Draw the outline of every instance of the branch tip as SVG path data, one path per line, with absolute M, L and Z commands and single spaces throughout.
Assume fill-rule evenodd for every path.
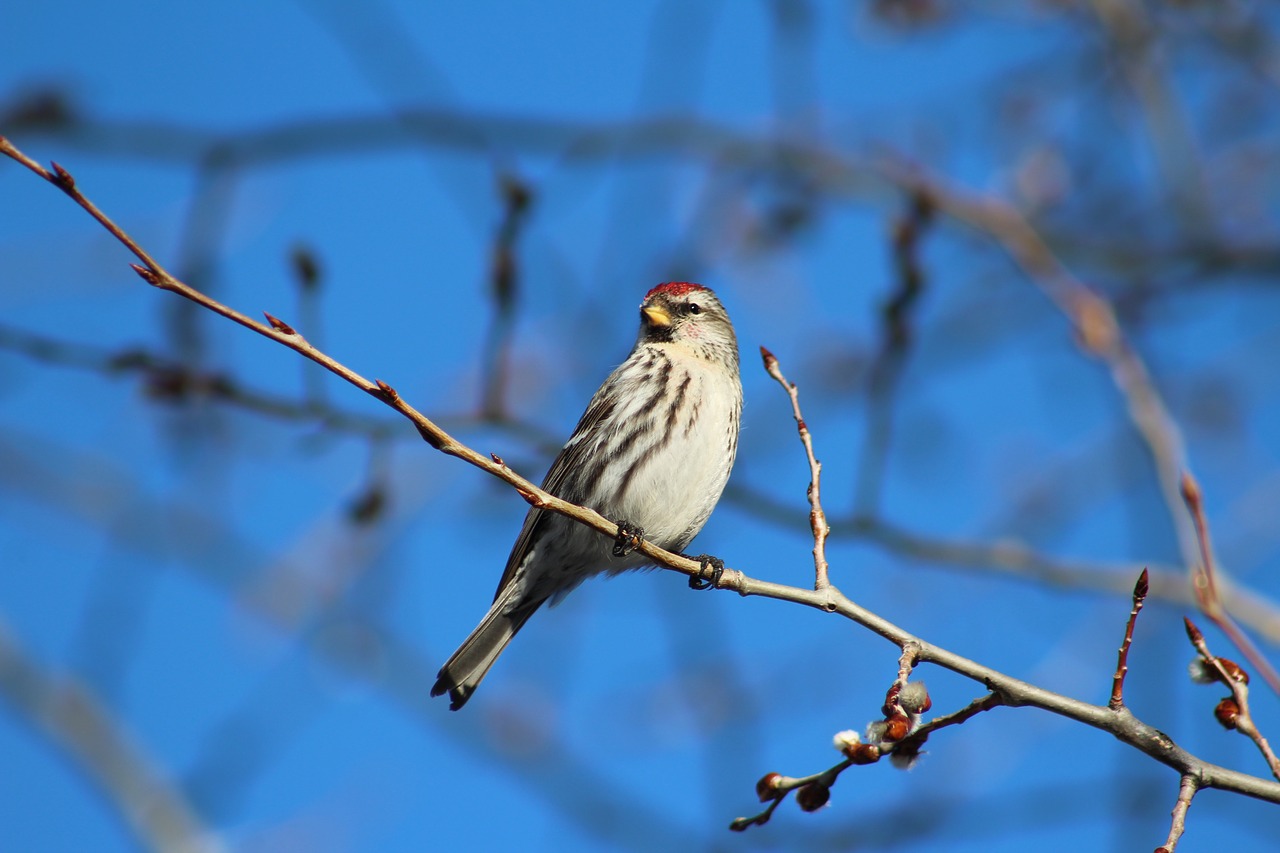
M 1193 622 L 1188 617 L 1184 617 L 1184 621 L 1187 635 L 1193 644 L 1198 644 L 1203 642 L 1203 634 Z

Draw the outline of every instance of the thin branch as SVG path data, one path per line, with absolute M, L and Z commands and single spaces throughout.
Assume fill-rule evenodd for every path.
M 1199 789 L 1194 776 L 1187 774 L 1181 778 L 1179 793 L 1171 814 L 1171 828 L 1164 845 L 1155 849 L 1155 853 L 1174 853 L 1178 843 L 1185 830 L 1185 822 L 1192 800 Z
M 970 719 L 979 714 L 1004 705 L 1002 697 L 997 693 L 993 692 L 974 700 L 964 708 L 948 714 L 937 717 L 922 725 L 904 740 L 904 745 L 914 741 L 917 750 L 932 733 L 944 728 L 965 723 Z
M 822 466 L 815 456 L 811 435 L 800 409 L 797 386 L 786 379 L 781 372 L 777 358 L 763 345 L 760 349 L 766 372 L 779 383 L 789 396 L 800 439 L 805 449 L 811 476 L 807 494 L 811 509 L 809 517 L 811 530 L 814 538 L 815 590 L 824 590 L 830 586 L 828 564 L 825 553 L 825 544 L 831 530 L 821 503 L 820 487 Z
M 1149 572 L 1144 568 L 1134 588 L 1132 608 L 1128 618 L 1124 637 L 1118 653 L 1117 668 L 1113 678 L 1113 684 L 1109 707 L 1113 710 L 1117 710 L 1123 706 L 1123 688 L 1128 669 L 1127 661 L 1137 617 L 1142 608 L 1149 590 Z
M 1261 675 L 1273 691 L 1280 696 L 1280 676 L 1248 636 L 1237 625 L 1223 606 L 1217 585 L 1217 571 L 1207 519 L 1204 511 L 1202 494 L 1198 481 L 1188 472 L 1184 472 L 1181 483 L 1181 494 L 1193 521 L 1199 548 L 1200 562 L 1194 570 L 1193 587 L 1200 610 L 1216 624 Z

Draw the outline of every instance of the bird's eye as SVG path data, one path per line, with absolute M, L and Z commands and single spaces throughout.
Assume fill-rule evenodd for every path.
M 702 310 L 701 306 L 696 303 L 690 303 L 687 310 L 692 314 L 700 314 Z

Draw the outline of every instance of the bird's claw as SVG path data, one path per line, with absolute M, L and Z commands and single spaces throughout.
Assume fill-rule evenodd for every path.
M 702 554 L 694 558 L 700 562 L 699 574 L 689 576 L 689 588 L 696 590 L 717 588 L 724 573 L 725 569 L 723 560 L 706 554 Z
M 643 529 L 626 522 L 619 522 L 612 553 L 615 558 L 624 558 L 639 546 L 644 536 Z

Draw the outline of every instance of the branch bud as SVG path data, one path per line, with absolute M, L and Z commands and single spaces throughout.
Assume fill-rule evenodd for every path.
M 1217 660 L 1231 681 L 1247 685 L 1249 682 L 1249 677 L 1246 671 L 1233 661 L 1219 656 Z
M 847 757 L 851 757 L 851 751 L 861 744 L 861 738 L 858 732 L 851 730 L 846 730 L 837 733 L 833 738 L 833 747 Z
M 146 267 L 136 264 L 131 263 L 130 266 L 144 281 L 153 286 L 160 286 L 161 284 L 159 277 L 154 271 Z
M 1237 726 L 1237 720 L 1240 713 L 1240 709 L 1233 697 L 1226 697 L 1215 707 L 1214 714 L 1218 722 L 1227 730 L 1234 730 Z
M 297 334 L 295 330 L 285 322 L 266 312 L 263 312 L 269 324 L 274 330 L 290 336 Z
M 881 752 L 878 746 L 871 744 L 858 744 L 844 754 L 856 765 L 865 765 L 878 762 L 881 756 Z
M 830 796 L 830 788 L 826 785 L 819 782 L 811 782 L 798 789 L 796 796 L 797 803 L 804 812 L 813 812 L 821 808 L 828 803 Z
M 55 161 L 51 161 L 52 169 L 55 177 L 52 178 L 53 183 L 65 191 L 69 192 L 75 189 L 75 180 L 71 174 L 63 167 Z
M 783 778 L 781 774 L 775 772 L 771 772 L 762 777 L 756 784 L 756 791 L 759 801 L 763 803 L 769 802 L 777 798 L 780 785 Z
M 886 726 L 883 738 L 885 741 L 894 742 L 900 741 L 909 734 L 911 726 L 910 719 L 906 716 L 902 714 L 896 714 L 885 720 Z

